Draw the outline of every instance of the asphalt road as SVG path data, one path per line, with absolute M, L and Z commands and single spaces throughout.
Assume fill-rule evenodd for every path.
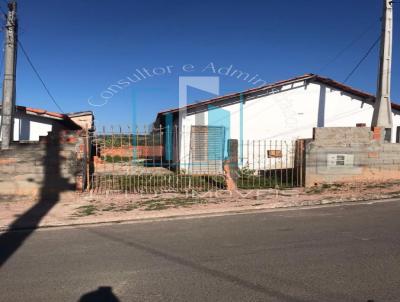
M 0 269 L 0 301 L 102 301 L 99 297 L 107 297 L 107 301 L 333 301 L 400 301 L 400 201 L 365 205 L 359 205 L 206 218 L 64 229 L 40 230 L 34 232 Z

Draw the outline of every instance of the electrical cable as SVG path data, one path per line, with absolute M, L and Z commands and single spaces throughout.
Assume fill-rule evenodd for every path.
M 20 47 L 29 64 L 33 70 L 43 86 L 49 96 L 53 102 L 62 113 L 64 113 L 61 107 L 55 99 L 54 97 L 49 90 L 47 86 L 40 75 L 38 71 L 35 67 L 33 63 L 22 44 L 20 40 L 18 40 L 18 44 Z
M 363 62 L 369 55 L 376 46 L 380 40 L 381 39 L 381 35 L 379 35 L 379 36 L 377 39 L 371 46 L 366 53 L 352 70 L 347 76 L 343 82 L 343 83 L 347 83 L 347 82 L 351 77 L 357 70 L 361 65 Z
M 376 22 L 376 21 L 374 21 L 359 35 L 348 44 L 333 57 L 332 59 L 319 69 L 318 73 L 320 73 L 325 70 L 329 66 L 342 56 L 342 55 L 354 45 L 363 37 L 364 37 L 366 33 L 367 33 L 375 26 Z M 376 20 L 380 23 L 380 19 Z

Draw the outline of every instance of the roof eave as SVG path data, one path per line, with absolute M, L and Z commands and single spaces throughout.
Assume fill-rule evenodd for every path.
M 329 78 L 324 77 L 314 74 L 310 73 L 297 77 L 286 80 L 280 81 L 270 84 L 265 85 L 261 87 L 254 88 L 241 92 L 234 93 L 211 99 L 197 103 L 188 105 L 184 107 L 176 108 L 159 112 L 158 113 L 156 119 L 157 121 L 162 116 L 168 114 L 173 114 L 185 109 L 187 110 L 206 105 L 211 104 L 232 98 L 243 96 L 247 96 L 247 95 L 268 90 L 285 85 L 301 81 L 319 82 L 336 89 L 341 90 L 357 97 L 358 97 L 375 102 L 375 96 L 371 94 L 352 87 L 336 81 Z M 392 102 L 391 105 L 392 109 L 396 110 L 400 112 L 400 105 Z

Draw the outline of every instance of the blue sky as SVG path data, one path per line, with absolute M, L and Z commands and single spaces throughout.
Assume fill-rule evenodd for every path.
M 232 66 L 252 75 L 258 74 L 265 81 L 272 82 L 311 72 L 318 73 L 342 82 L 380 33 L 381 0 L 347 0 L 325 1 L 318 0 L 208 1 L 148 0 L 144 1 L 124 0 L 19 0 L 20 39 L 50 90 L 62 108 L 64 112 L 94 110 L 98 125 L 129 125 L 132 120 L 132 94 L 134 89 L 137 96 L 138 124 L 153 122 L 158 111 L 178 106 L 178 77 L 184 75 L 212 75 L 210 70 L 201 72 L 211 61 L 217 67 Z M 17 104 L 57 111 L 57 107 L 53 104 L 20 51 L 17 72 Z M 88 102 L 89 97 L 94 97 L 92 103 L 101 103 L 100 94 L 111 85 L 143 68 L 150 69 L 171 66 L 171 74 L 155 76 L 140 81 L 118 92 L 103 107 L 93 107 Z M 347 84 L 375 94 L 378 56 L 377 47 Z M 400 4 L 395 4 L 395 23 L 392 98 L 400 102 L 399 36 Z M 221 94 L 239 91 L 254 87 L 245 81 L 228 77 L 221 77 Z M 321 70 L 337 53 L 363 32 L 363 36 L 334 63 Z M 194 90 L 188 94 L 191 101 L 211 96 Z M 182 65 L 193 64 L 194 70 L 189 74 L 182 71 Z

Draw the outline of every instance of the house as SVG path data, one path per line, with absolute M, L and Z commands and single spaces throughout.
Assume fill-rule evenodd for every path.
M 94 131 L 95 130 L 94 123 L 94 116 L 92 111 L 81 111 L 83 112 L 78 112 L 68 113 L 67 116 L 75 123 L 79 125 L 82 129 L 86 129 L 90 131 Z
M 93 130 L 93 125 L 94 117 L 91 111 L 80 112 L 68 114 L 64 114 L 47 111 L 47 110 L 31 108 L 22 106 L 16 106 L 14 121 L 13 136 L 13 141 L 39 141 L 40 136 L 45 136 L 55 128 L 53 127 L 59 127 L 59 129 L 73 130 L 86 129 Z M 1 105 L 0 107 L 0 113 L 1 111 Z M 1 115 L 0 120 L 1 122 Z
M 343 127 L 370 126 L 372 118 L 375 96 L 327 78 L 312 73 L 252 89 L 219 97 L 189 105 L 183 108 L 176 108 L 158 113 L 155 124 L 164 128 L 165 136 L 164 142 L 165 150 L 165 159 L 192 171 L 196 163 L 205 165 L 209 171 L 211 165 L 215 165 L 219 171 L 222 167 L 221 162 L 227 156 L 227 139 L 235 139 L 239 140 L 239 156 L 241 165 L 255 165 L 256 158 L 273 158 L 285 156 L 284 151 L 277 147 L 265 147 L 260 141 L 270 145 L 312 137 L 314 127 Z M 400 105 L 392 103 L 393 121 L 392 142 L 399 142 L 400 132 Z M 265 167 L 267 160 L 258 159 L 256 164 Z M 290 148 L 286 147 L 286 151 L 291 153 Z M 258 147 L 253 145 L 258 142 Z

